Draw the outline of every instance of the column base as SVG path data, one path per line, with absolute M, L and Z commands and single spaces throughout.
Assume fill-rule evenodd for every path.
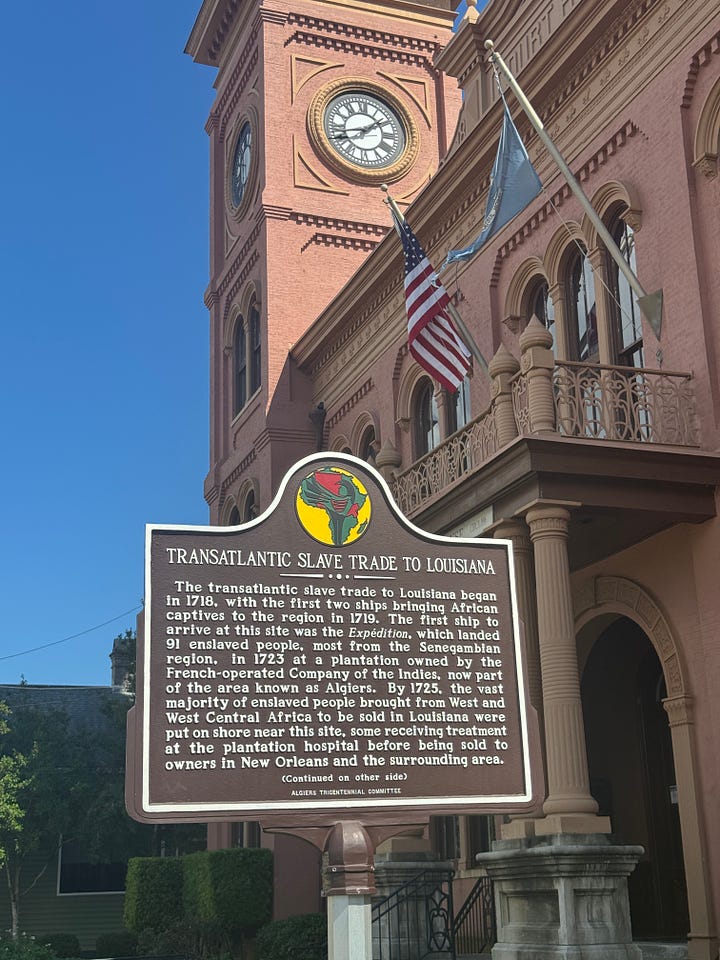
M 497 942 L 492 952 L 493 960 L 642 960 L 642 952 L 632 941 L 627 886 L 627 879 L 642 852 L 642 847 L 613 844 L 605 835 L 572 833 L 496 841 L 491 852 L 479 855 L 477 859 L 494 881 L 497 921 Z
M 514 819 L 501 826 L 501 838 L 505 840 L 562 834 L 611 834 L 612 830 L 610 818 L 589 814 L 553 814 L 543 817 Z

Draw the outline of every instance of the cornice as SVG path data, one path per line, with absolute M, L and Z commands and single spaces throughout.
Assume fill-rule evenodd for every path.
M 235 22 L 240 6 L 240 0 L 205 0 L 199 12 L 184 50 L 196 61 L 208 65 L 218 65 L 223 45 Z
M 372 30 L 349 23 L 291 13 L 288 17 L 288 24 L 296 26 L 306 31 L 342 37 L 354 43 L 378 45 L 383 45 L 409 51 L 429 57 L 433 57 L 439 46 L 438 41 L 377 30 Z
M 345 53 L 361 54 L 380 61 L 410 64 L 432 70 L 432 55 L 425 56 L 388 47 L 375 45 L 368 43 L 360 44 L 356 41 L 303 31 L 296 31 L 289 39 L 288 44 L 296 43 L 306 47 L 311 47 Z
M 224 140 L 228 124 L 232 117 L 232 113 L 247 87 L 248 83 L 257 67 L 259 56 L 257 45 L 253 38 L 253 44 L 247 44 L 248 48 L 254 45 L 247 61 L 241 60 L 242 64 L 245 68 L 239 76 L 232 88 L 232 94 L 225 98 L 221 108 L 222 113 L 219 131 L 221 141 Z M 224 92 L 229 94 L 231 88 L 227 87 Z
M 257 249 L 254 249 L 232 286 L 228 290 L 223 312 L 223 322 L 227 319 L 235 297 L 242 289 L 248 277 L 260 259 L 260 255 Z
M 326 429 L 333 430 L 337 424 L 343 420 L 351 411 L 374 387 L 374 383 L 371 376 L 326 420 Z
M 300 225 L 321 228 L 354 232 L 354 233 L 376 238 L 379 242 L 388 232 L 389 226 L 375 223 L 347 220 L 300 212 L 294 212 L 289 215 L 292 220 Z
M 681 104 L 681 108 L 688 109 L 693 99 L 698 76 L 701 68 L 712 64 L 712 57 L 720 53 L 720 30 L 693 55 L 689 67 Z
M 197 62 L 212 66 L 219 66 L 227 47 L 230 35 L 237 26 L 247 4 L 243 4 L 240 0 L 205 0 L 197 17 L 184 50 Z M 455 15 L 449 4 L 422 4 L 399 0 L 319 0 L 326 7 L 346 10 L 351 19 L 359 12 L 374 14 L 399 21 L 408 26 L 420 29 L 439 29 L 450 33 Z M 284 23 L 290 15 L 288 11 L 260 6 L 258 13 L 265 22 Z
M 377 246 L 378 242 L 365 238 L 341 236 L 326 233 L 316 232 L 301 246 L 301 252 L 305 252 L 309 247 L 314 245 L 361 251 L 369 254 Z
M 223 496 L 231 485 L 242 476 L 242 475 L 257 458 L 257 449 L 255 445 L 250 451 L 233 469 L 219 484 L 219 491 Z
M 261 231 L 261 223 L 256 223 L 245 242 L 229 264 L 227 264 L 219 279 L 215 288 L 219 296 L 223 296 L 227 291 L 230 284 L 247 259 L 251 254 Z

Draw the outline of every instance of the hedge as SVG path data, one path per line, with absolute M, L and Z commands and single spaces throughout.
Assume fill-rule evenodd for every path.
M 138 939 L 137 935 L 127 930 L 100 934 L 96 939 L 95 952 L 98 958 L 135 957 L 137 953 Z
M 126 882 L 124 917 L 126 927 L 135 934 L 139 935 L 148 931 L 163 931 L 181 923 L 183 919 L 182 905 L 183 901 L 183 858 L 155 857 L 153 858 L 133 858 L 129 861 Z
M 272 888 L 273 880 L 272 855 L 269 850 L 253 848 L 238 848 L 226 850 L 207 851 L 191 854 L 183 858 L 184 867 L 183 906 L 186 920 L 201 932 L 222 929 L 230 934 L 252 933 L 269 921 L 272 915 Z
M 317 914 L 308 914 L 271 922 L 259 931 L 256 938 L 258 960 L 327 960 L 328 953 L 327 934 L 327 921 L 324 916 Z

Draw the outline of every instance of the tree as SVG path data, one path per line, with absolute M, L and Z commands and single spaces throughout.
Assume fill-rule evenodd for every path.
M 129 631 L 115 639 L 114 651 L 120 647 L 127 660 L 129 682 L 123 692 L 108 690 L 99 723 L 96 715 L 91 729 L 77 718 L 72 724 L 67 713 L 41 705 L 33 688 L 23 682 L 9 705 L 0 703 L 0 866 L 7 878 L 14 938 L 19 935 L 22 897 L 32 889 L 65 844 L 72 842 L 81 845 L 84 862 L 100 864 L 123 864 L 131 857 L 185 853 L 204 846 L 204 825 L 155 826 L 137 823 L 126 814 L 124 798 L 126 725 L 127 712 L 134 702 L 135 634 Z
M 7 879 L 11 907 L 12 935 L 17 938 L 20 928 L 20 908 L 23 895 L 35 885 L 57 852 L 63 838 L 71 835 L 73 826 L 82 821 L 82 810 L 88 782 L 89 766 L 87 757 L 76 738 L 68 736 L 67 714 L 38 708 L 21 695 L 11 709 L 3 704 L 0 731 L 0 860 Z M 40 866 L 27 872 L 31 861 L 39 862 Z

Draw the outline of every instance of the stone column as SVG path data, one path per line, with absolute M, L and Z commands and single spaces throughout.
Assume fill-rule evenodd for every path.
M 539 502 L 529 509 L 526 516 L 535 553 L 539 648 L 541 665 L 547 770 L 547 798 L 543 806 L 546 817 L 535 824 L 536 834 L 580 833 L 610 833 L 610 818 L 597 816 L 597 804 L 590 794 L 570 582 L 567 543 L 570 514 L 565 505 Z
M 519 617 L 522 624 L 522 638 L 529 696 L 532 705 L 537 711 L 540 729 L 541 748 L 543 753 L 543 767 L 545 771 L 545 751 L 543 722 L 542 685 L 538 633 L 537 604 L 532 546 L 527 526 L 523 520 L 512 518 L 500 520 L 492 527 L 492 536 L 512 541 Z M 542 816 L 543 811 L 539 808 L 519 817 L 513 817 L 510 824 L 503 824 L 501 837 L 506 838 L 524 835 L 532 835 L 533 831 L 528 821 Z
M 698 795 L 693 731 L 694 723 L 691 699 L 682 695 L 665 699 L 663 705 L 669 718 L 678 791 L 678 799 L 691 929 L 688 935 L 688 960 L 714 960 L 718 955 L 719 940 L 713 917 L 712 893 L 705 854 L 706 839 L 701 810 L 701 799 Z
M 402 461 L 401 455 L 388 438 L 376 455 L 375 461 L 375 465 L 385 481 L 389 484 L 392 482 L 394 471 L 398 469 L 401 465 Z

